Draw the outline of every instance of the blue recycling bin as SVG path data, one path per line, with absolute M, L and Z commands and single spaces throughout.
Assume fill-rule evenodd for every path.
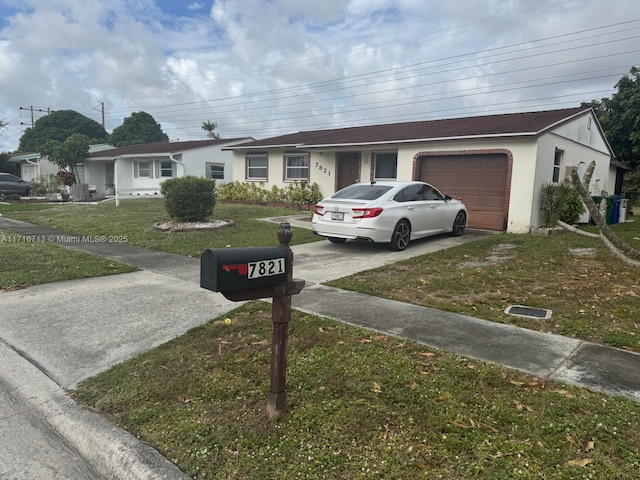
M 615 224 L 619 223 L 620 215 L 620 207 L 622 196 L 620 195 L 614 195 L 614 203 L 612 212 L 611 217 L 611 224 Z

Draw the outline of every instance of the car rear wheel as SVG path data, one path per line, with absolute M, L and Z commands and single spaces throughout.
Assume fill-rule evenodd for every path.
M 451 232 L 453 236 L 459 236 L 463 235 L 465 230 L 466 224 L 466 217 L 465 212 L 461 211 L 456 215 Z
M 402 219 L 396 226 L 393 232 L 390 245 L 391 250 L 396 251 L 400 251 L 404 250 L 407 246 L 410 240 L 411 231 L 411 227 L 408 221 Z
M 328 240 L 332 243 L 337 244 L 341 244 L 346 242 L 346 240 L 345 238 L 333 237 L 328 237 Z

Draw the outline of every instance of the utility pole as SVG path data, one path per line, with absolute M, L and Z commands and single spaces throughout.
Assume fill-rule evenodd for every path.
M 29 110 L 30 112 L 31 126 L 33 128 L 35 123 L 34 116 L 34 111 L 41 112 L 45 113 L 45 110 L 41 109 L 35 109 L 35 111 L 32 105 L 28 108 L 21 107 L 19 108 L 22 112 L 22 110 Z M 51 110 L 49 106 L 46 111 L 47 115 L 51 113 Z M 25 122 L 21 122 L 22 125 Z
M 103 129 L 107 130 L 106 129 L 105 124 L 105 113 L 104 102 L 100 102 L 101 106 L 101 108 L 99 111 L 101 111 L 101 117 Z M 93 109 L 97 111 L 99 110 L 98 109 L 94 107 Z

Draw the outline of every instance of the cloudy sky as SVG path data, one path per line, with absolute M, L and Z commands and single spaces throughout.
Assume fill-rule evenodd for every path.
M 173 141 L 204 139 L 203 121 L 217 122 L 221 137 L 251 136 L 261 138 L 303 130 L 572 107 L 586 101 L 612 96 L 616 82 L 634 65 L 640 66 L 640 4 L 633 0 L 289 0 L 0 0 L 0 118 L 9 124 L 0 135 L 0 151 L 15 151 L 25 129 L 34 121 L 53 110 L 74 110 L 101 123 L 103 106 L 106 131 L 111 131 L 135 111 L 150 113 Z

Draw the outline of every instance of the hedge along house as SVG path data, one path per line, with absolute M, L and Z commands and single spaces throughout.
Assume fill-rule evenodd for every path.
M 88 157 L 78 169 L 82 183 L 95 185 L 97 194 L 107 194 L 109 189 L 114 189 L 118 197 L 149 195 L 159 195 L 160 185 L 166 179 L 187 176 L 194 176 L 215 179 L 218 185 L 232 180 L 231 155 L 230 151 L 222 151 L 223 147 L 254 140 L 250 137 L 243 138 L 176 142 L 141 144 L 90 152 Z
M 621 184 L 622 166 L 613 160 L 613 153 L 591 108 L 572 108 L 557 110 L 378 125 L 302 132 L 279 136 L 228 147 L 233 153 L 233 179 L 259 183 L 268 188 L 296 181 L 317 182 L 324 197 L 352 183 L 380 180 L 422 180 L 432 184 L 444 193 L 463 200 L 469 211 L 469 228 L 525 233 L 541 225 L 540 206 L 540 188 L 546 182 L 562 182 L 569 167 L 578 167 L 581 175 L 592 160 L 596 165 L 590 188 L 594 195 L 605 191 L 618 194 Z

